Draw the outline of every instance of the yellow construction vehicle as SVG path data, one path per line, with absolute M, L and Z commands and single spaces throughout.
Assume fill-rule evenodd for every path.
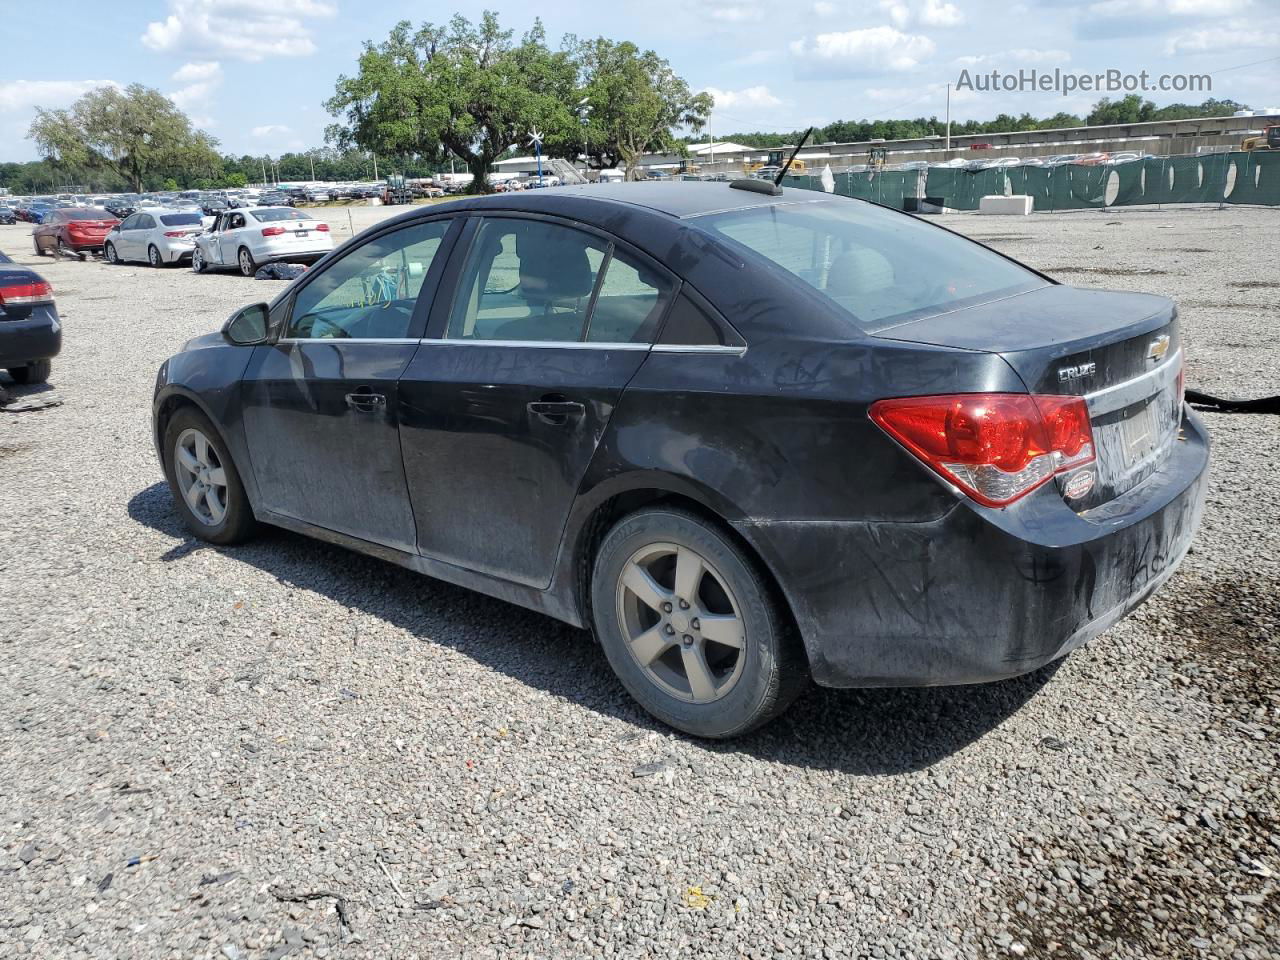
M 1242 143 L 1242 150 L 1246 151 L 1261 150 L 1280 150 L 1280 124 L 1273 124 L 1264 127 L 1262 135 L 1245 138 Z

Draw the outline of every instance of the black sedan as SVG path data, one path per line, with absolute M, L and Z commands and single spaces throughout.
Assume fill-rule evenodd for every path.
M 62 335 L 61 322 L 56 309 L 51 286 L 36 272 L 15 263 L 0 251 L 0 369 L 5 369 L 17 384 L 33 384 L 46 382 L 51 372 L 51 360 L 60 352 Z
M 810 677 L 827 686 L 927 685 L 995 680 L 1037 669 L 1099 634 L 1147 598 L 1181 563 L 1202 515 L 1208 454 L 1206 432 L 1183 403 L 1181 342 L 1174 304 L 1158 296 L 1072 289 L 934 224 L 869 203 L 748 181 L 731 184 L 621 184 L 462 199 L 388 219 L 337 249 L 271 303 L 249 306 L 163 364 L 156 385 L 153 435 L 179 511 L 195 535 L 221 545 L 245 539 L 259 521 L 314 535 L 593 629 L 621 683 L 658 719 L 699 736 L 732 737 L 779 714 Z

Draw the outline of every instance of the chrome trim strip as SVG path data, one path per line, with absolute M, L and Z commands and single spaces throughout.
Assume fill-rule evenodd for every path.
M 306 344 L 317 343 L 329 345 L 338 344 L 368 344 L 417 345 L 420 341 L 416 338 L 288 338 L 282 337 L 277 339 L 276 344 Z
M 647 351 L 652 347 L 649 343 L 623 343 L 568 341 L 533 341 L 466 339 L 424 339 L 420 342 L 425 345 L 430 344 L 452 346 L 486 346 L 519 347 L 541 349 L 581 349 Z
M 1085 395 L 1084 398 L 1092 416 L 1104 415 L 1150 398 L 1175 381 L 1182 362 L 1182 353 L 1180 349 L 1160 366 L 1129 380 Z
M 747 349 L 745 346 L 719 345 L 692 345 L 670 344 L 655 344 L 652 352 L 668 354 L 706 354 L 729 355 L 744 355 Z

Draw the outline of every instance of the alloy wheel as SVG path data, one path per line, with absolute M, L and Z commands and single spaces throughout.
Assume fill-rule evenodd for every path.
M 161 258 L 158 249 L 152 245 L 148 251 L 148 258 L 151 266 L 158 269 L 162 264 Z
M 253 271 L 253 261 L 247 249 L 241 249 L 239 256 L 239 262 L 242 275 L 247 277 L 252 275 Z
M 725 697 L 739 681 L 745 658 L 745 631 L 739 605 L 724 577 L 703 556 L 686 546 L 662 542 L 641 548 L 626 562 L 617 580 L 618 622 L 622 625 L 628 650 L 649 679 L 672 696 L 692 703 L 709 703 Z
M 192 255 L 192 270 L 197 273 L 203 273 L 205 266 L 203 258 L 198 247 L 196 247 Z
M 105 247 L 105 257 L 108 262 L 114 265 L 119 263 L 117 252 L 113 244 L 108 243 Z
M 200 430 L 188 428 L 179 435 L 174 450 L 174 470 L 179 489 L 191 513 L 204 525 L 216 526 L 222 522 L 227 513 L 227 478 L 217 450 Z

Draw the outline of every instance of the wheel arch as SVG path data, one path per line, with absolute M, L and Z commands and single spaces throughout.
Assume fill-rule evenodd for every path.
M 597 489 L 577 513 L 576 522 L 562 549 L 568 551 L 568 556 L 562 559 L 561 572 L 574 609 L 589 630 L 593 626 L 590 579 L 600 545 L 611 529 L 625 516 L 648 507 L 668 506 L 685 510 L 711 523 L 753 563 L 768 586 L 801 648 L 805 649 L 805 665 L 809 667 L 807 646 L 803 640 L 791 602 L 766 554 L 747 538 L 732 521 L 745 518 L 740 510 L 714 492 L 683 478 L 662 474 L 645 474 L 637 477 L 613 479 L 604 490 Z

